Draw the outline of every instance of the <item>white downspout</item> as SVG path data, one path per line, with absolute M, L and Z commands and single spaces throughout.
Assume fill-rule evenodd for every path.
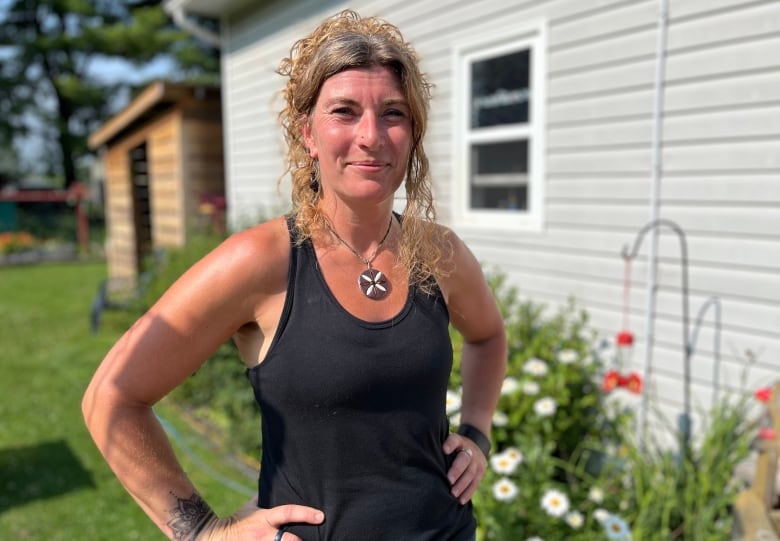
M 185 12 L 182 0 L 166 0 L 163 4 L 163 8 L 172 18 L 175 24 L 180 28 L 217 49 L 221 49 L 221 40 L 219 35 L 206 28 L 202 27 L 192 20 L 188 18 Z
M 659 0 L 659 11 L 653 110 L 652 125 L 650 219 L 651 223 L 659 219 L 660 195 L 662 168 L 662 157 L 664 89 L 668 16 L 668 0 Z M 657 258 L 659 238 L 659 227 L 653 227 L 650 231 L 650 243 L 648 259 L 647 280 L 646 324 L 645 331 L 646 340 L 643 363 L 643 379 L 647 390 L 650 376 L 654 341 L 654 325 L 656 306 L 657 276 Z M 647 422 L 648 394 L 646 389 L 643 393 L 639 414 L 637 439 L 640 446 L 643 445 Z

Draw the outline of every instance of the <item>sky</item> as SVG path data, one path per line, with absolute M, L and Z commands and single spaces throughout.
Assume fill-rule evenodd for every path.
M 141 69 L 137 68 L 130 63 L 121 59 L 115 58 L 106 58 L 104 59 L 95 59 L 90 66 L 90 72 L 103 81 L 109 83 L 124 80 L 133 83 L 137 83 L 143 80 L 151 78 L 166 78 L 170 73 L 174 63 L 169 59 L 158 59 Z
M 121 59 L 108 58 L 104 59 L 95 59 L 90 65 L 90 72 L 105 82 L 110 83 L 124 80 L 132 83 L 136 83 L 153 78 L 167 78 L 170 73 L 173 64 L 170 59 L 159 59 L 140 69 L 128 62 Z M 42 163 L 39 156 L 46 151 L 45 145 L 40 133 L 36 133 L 35 123 L 37 119 L 31 118 L 32 128 L 30 135 L 16 140 L 15 145 L 22 162 L 35 168 L 35 163 Z M 127 96 L 120 96 L 115 108 L 118 111 L 127 104 Z M 0 4 L 5 0 L 0 0 Z

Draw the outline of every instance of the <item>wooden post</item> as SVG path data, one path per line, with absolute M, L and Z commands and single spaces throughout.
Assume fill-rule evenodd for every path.
M 780 381 L 773 386 L 771 398 L 768 404 L 769 412 L 775 434 L 774 444 L 775 452 L 775 457 L 769 483 L 772 490 L 767 496 L 768 500 L 767 504 L 770 518 L 776 530 L 780 532 L 780 509 L 777 508 L 778 500 L 777 473 L 780 442 L 777 437 L 780 437 Z
M 71 190 L 74 194 L 75 199 L 74 203 L 76 224 L 77 228 L 77 238 L 81 253 L 87 253 L 89 250 L 89 223 L 87 214 L 84 210 L 86 195 L 85 190 L 81 184 L 75 184 Z
M 734 506 L 735 519 L 733 541 L 780 541 L 778 534 L 780 530 L 780 510 L 774 509 L 777 502 L 777 480 L 779 444 L 777 435 L 780 431 L 780 381 L 774 385 L 767 406 L 770 420 L 772 424 L 771 428 L 760 430 L 756 446 L 758 453 L 753 484 L 738 494 Z
M 762 502 L 765 509 L 772 509 L 775 503 L 776 491 L 776 483 L 778 452 L 776 439 L 769 439 L 759 438 L 756 445 L 758 452 L 758 456 L 752 489 Z
M 735 541 L 780 541 L 776 530 L 771 522 L 759 497 L 752 490 L 743 490 L 737 495 L 734 507 L 735 513 L 734 535 L 731 537 Z

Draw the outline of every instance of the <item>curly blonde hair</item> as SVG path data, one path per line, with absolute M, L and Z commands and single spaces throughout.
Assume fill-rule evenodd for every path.
M 432 279 L 447 275 L 444 253 L 451 253 L 445 229 L 436 225 L 428 159 L 423 148 L 423 140 L 427 127 L 428 112 L 432 86 L 419 68 L 418 54 L 405 40 L 397 27 L 377 17 L 362 17 L 352 10 L 345 10 L 325 20 L 310 34 L 294 43 L 287 58 L 282 59 L 277 72 L 289 78 L 282 93 L 286 104 L 279 117 L 288 148 L 285 173 L 291 173 L 293 211 L 301 241 L 326 228 L 326 218 L 317 204 L 318 191 L 310 185 L 318 173 L 316 161 L 311 157 L 302 135 L 323 84 L 328 78 L 347 69 L 379 65 L 389 67 L 398 77 L 402 91 L 409 105 L 412 123 L 412 146 L 406 172 L 406 204 L 403 215 L 398 264 L 408 272 L 410 283 L 425 287 Z

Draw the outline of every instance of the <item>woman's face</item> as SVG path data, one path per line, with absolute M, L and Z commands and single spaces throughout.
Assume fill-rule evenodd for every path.
M 403 181 L 409 160 L 412 138 L 412 122 L 409 108 L 396 74 L 388 68 L 373 65 L 373 67 L 348 69 L 330 77 L 322 85 L 316 104 L 303 130 L 303 135 L 311 156 L 319 161 L 323 198 L 327 201 L 331 194 L 350 202 L 370 202 L 377 203 L 390 199 Z

